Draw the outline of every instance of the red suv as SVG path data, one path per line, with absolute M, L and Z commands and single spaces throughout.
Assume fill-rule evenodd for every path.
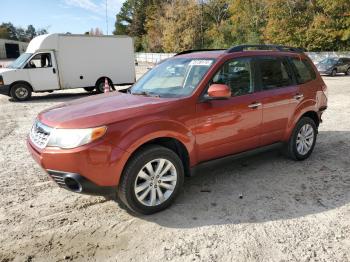
M 131 210 L 138 213 L 149 214 L 159 211 L 169 206 L 178 194 L 184 181 L 184 176 L 193 174 L 194 168 L 204 162 L 245 152 L 251 152 L 277 145 L 283 145 L 291 158 L 301 160 L 308 158 L 313 151 L 322 114 L 327 107 L 326 86 L 310 59 L 300 49 L 273 45 L 245 45 L 233 47 L 227 50 L 201 50 L 183 52 L 157 65 L 124 93 L 109 93 L 81 99 L 54 107 L 39 114 L 32 128 L 27 143 L 32 156 L 58 185 L 74 192 L 101 195 L 118 194 L 119 198 Z

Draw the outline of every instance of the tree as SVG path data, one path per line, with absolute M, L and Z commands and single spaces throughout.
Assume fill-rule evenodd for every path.
M 28 41 L 32 40 L 32 39 L 37 35 L 36 30 L 33 25 L 28 25 L 27 29 L 25 33 Z
M 142 42 L 143 46 L 143 48 L 149 51 L 154 52 L 162 52 L 163 48 L 163 42 L 162 44 L 163 35 L 163 31 L 161 27 L 160 19 L 159 18 L 163 16 L 164 12 L 163 8 L 159 8 L 159 3 L 156 2 L 158 1 L 153 1 L 148 7 L 146 11 L 147 15 L 145 23 L 145 29 L 147 33 L 145 35 Z
M 129 28 L 133 21 L 134 9 L 134 0 L 126 0 L 123 4 L 120 11 L 116 16 L 115 29 L 113 32 L 114 35 L 124 35 L 129 34 Z
M 165 5 L 165 15 L 160 18 L 161 27 L 163 32 L 163 47 L 164 51 L 169 52 L 175 52 L 182 51 L 188 49 L 196 49 L 200 48 L 201 44 L 201 36 L 197 33 L 201 31 L 200 24 L 200 10 L 198 5 L 195 0 L 173 0 L 172 2 Z
M 26 30 L 20 27 L 16 27 L 11 23 L 2 23 L 0 26 L 0 38 L 28 42 L 38 35 L 47 34 L 47 30 L 46 29 L 42 29 L 36 30 L 34 26 L 33 25 L 29 25 Z
M 90 35 L 95 36 L 99 36 L 103 35 L 103 31 L 99 28 L 94 28 L 96 29 L 92 28 L 91 27 L 89 34 Z

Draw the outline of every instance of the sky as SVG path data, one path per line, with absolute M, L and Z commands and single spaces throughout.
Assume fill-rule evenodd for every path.
M 105 35 L 107 31 L 106 18 L 106 0 L 0 0 L 0 24 L 3 22 L 12 22 L 15 26 L 26 27 L 31 24 L 36 28 L 42 28 L 47 29 L 49 33 L 64 33 L 68 32 L 81 35 L 92 28 L 100 27 Z M 114 29 L 115 17 L 121 6 L 124 0 L 107 0 L 108 33 L 111 34 Z

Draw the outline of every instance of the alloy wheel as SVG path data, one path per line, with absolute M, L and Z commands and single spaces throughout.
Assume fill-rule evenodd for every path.
M 142 204 L 146 206 L 156 206 L 161 204 L 165 202 L 173 193 L 175 189 L 178 177 L 176 169 L 173 163 L 166 159 L 160 158 L 150 161 L 142 167 L 137 175 L 134 186 L 134 190 L 137 200 Z
M 313 145 L 315 136 L 313 127 L 309 124 L 304 124 L 299 131 L 296 141 L 296 146 L 297 150 L 300 155 L 305 155 L 309 152 Z

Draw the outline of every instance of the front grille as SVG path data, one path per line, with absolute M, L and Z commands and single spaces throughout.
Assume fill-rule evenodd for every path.
M 65 183 L 64 180 L 64 175 L 63 173 L 51 170 L 47 170 L 47 171 L 49 175 L 60 187 L 67 188 Z
M 33 126 L 30 133 L 30 138 L 31 140 L 34 144 L 36 146 L 39 148 L 45 148 L 49 140 L 50 134 L 53 128 L 47 126 L 38 121 L 36 121 Z

